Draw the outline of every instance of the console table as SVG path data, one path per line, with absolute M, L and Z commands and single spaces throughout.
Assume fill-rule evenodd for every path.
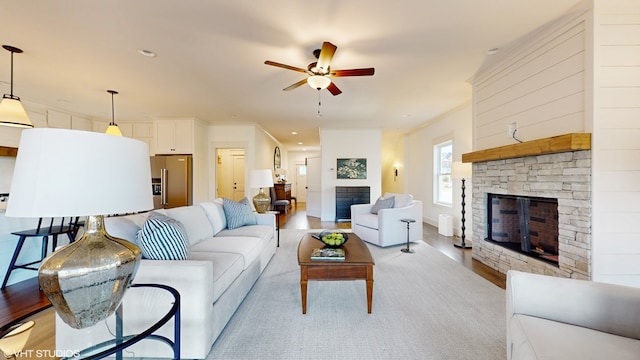
M 274 186 L 276 196 L 276 200 L 288 200 L 289 202 L 289 211 L 291 208 L 291 203 L 292 199 L 291 194 L 291 184 L 289 183 L 275 183 Z

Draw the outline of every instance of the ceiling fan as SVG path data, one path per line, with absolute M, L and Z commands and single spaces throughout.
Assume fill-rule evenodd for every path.
M 308 77 L 293 84 L 283 89 L 285 91 L 290 91 L 306 83 L 311 87 L 318 90 L 326 89 L 334 96 L 341 94 L 342 92 L 330 78 L 333 77 L 358 76 L 370 76 L 374 74 L 374 68 L 349 69 L 343 70 L 331 70 L 330 63 L 338 47 L 329 42 L 324 42 L 321 49 L 314 50 L 313 54 L 317 61 L 309 64 L 306 69 L 301 68 L 266 60 L 265 64 L 283 68 L 299 72 L 308 74 Z

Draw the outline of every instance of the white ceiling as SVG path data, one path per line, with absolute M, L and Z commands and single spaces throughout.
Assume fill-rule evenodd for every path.
M 24 100 L 95 119 L 111 120 L 111 97 L 107 89 L 120 91 L 115 98 L 115 122 L 148 120 L 154 117 L 195 117 L 216 124 L 257 123 L 290 149 L 319 145 L 319 127 L 377 128 L 404 133 L 469 100 L 472 94 L 469 80 L 485 60 L 489 49 L 503 46 L 566 12 L 581 0 L 342 0 L 310 1 L 302 0 L 238 1 L 198 0 L 50 0 L 28 1 L 0 0 L 0 43 L 20 47 L 25 53 L 14 55 L 14 93 Z M 328 40 L 338 47 L 331 64 L 333 69 L 375 67 L 375 76 L 333 78 L 343 93 L 335 97 L 325 90 L 321 92 L 321 117 L 317 117 L 319 92 L 305 85 L 287 93 L 282 89 L 304 78 L 304 74 L 263 64 L 268 60 L 304 68 L 315 59 L 311 52 Z M 0 48 L 0 90 L 9 93 L 10 53 Z M 136 52 L 140 48 L 158 53 L 156 58 L 143 57 Z

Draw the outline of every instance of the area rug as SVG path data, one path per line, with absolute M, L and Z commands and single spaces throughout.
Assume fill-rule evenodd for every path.
M 365 281 L 310 281 L 308 287 L 307 314 L 302 315 L 297 256 L 297 243 L 308 230 L 283 229 L 281 233 L 280 246 L 266 269 L 213 346 L 208 359 L 453 359 L 457 360 L 468 359 L 506 359 L 505 340 L 505 294 L 503 290 L 447 257 L 426 243 L 413 244 L 414 254 L 400 252 L 401 246 L 384 248 L 368 245 L 375 261 L 372 314 L 367 313 Z

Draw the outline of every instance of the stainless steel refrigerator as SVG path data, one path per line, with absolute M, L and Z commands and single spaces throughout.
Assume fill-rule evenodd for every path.
M 152 186 L 155 209 L 179 207 L 180 206 L 192 205 L 192 155 L 157 155 L 151 157 L 151 164 Z

